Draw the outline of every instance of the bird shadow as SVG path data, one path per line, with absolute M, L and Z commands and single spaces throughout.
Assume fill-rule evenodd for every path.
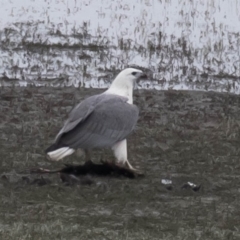
M 95 176 L 100 176 L 105 177 L 103 176 L 120 177 L 125 177 L 131 179 L 133 179 L 139 177 L 143 177 L 144 175 L 143 173 L 132 171 L 133 170 L 118 165 L 111 162 L 103 162 L 100 164 L 93 163 L 92 161 L 87 161 L 82 165 L 78 165 L 66 164 L 63 168 L 55 170 L 51 170 L 42 168 L 36 168 L 30 169 L 30 174 L 55 174 L 53 173 L 59 174 L 62 181 L 67 183 L 68 182 L 75 182 L 79 181 L 81 176 L 90 176 L 88 175 Z

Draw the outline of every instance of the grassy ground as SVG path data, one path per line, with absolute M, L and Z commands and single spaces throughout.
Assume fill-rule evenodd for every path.
M 134 179 L 103 177 L 90 177 L 94 184 L 65 186 L 57 175 L 44 175 L 45 183 L 42 187 L 35 179 L 41 179 L 40 175 L 29 176 L 20 172 L 32 167 L 61 168 L 63 163 L 80 163 L 81 159 L 76 156 L 71 156 L 62 162 L 49 162 L 44 155 L 44 150 L 53 140 L 70 110 L 83 98 L 102 91 L 90 89 L 88 90 L 26 87 L 28 88 L 0 88 L 0 165 L 0 239 L 134 239 L 239 239 L 240 235 L 240 173 L 239 149 L 240 137 L 240 100 L 239 96 L 218 93 L 161 91 L 135 91 L 135 103 L 140 107 L 140 119 L 137 127 L 128 140 L 129 158 L 132 165 L 144 170 L 146 174 L 144 178 Z M 97 163 L 101 157 L 108 159 L 112 158 L 111 151 L 94 151 L 93 160 Z M 188 181 L 202 185 L 198 192 L 180 187 Z M 170 191 L 161 183 L 161 179 L 171 179 L 174 187 Z

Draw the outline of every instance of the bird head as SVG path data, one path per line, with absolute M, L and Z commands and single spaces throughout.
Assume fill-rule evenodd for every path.
M 141 79 L 146 79 L 147 77 L 147 75 L 140 70 L 139 69 L 131 68 L 127 68 L 123 70 L 116 76 L 116 77 L 113 82 L 112 85 L 116 85 L 114 86 L 119 87 L 133 88 L 136 82 L 137 82 Z
M 141 79 L 143 78 L 147 78 L 147 75 L 145 74 L 140 70 L 133 68 L 127 68 L 120 72 L 116 77 L 109 88 L 106 92 L 107 93 L 119 95 L 128 98 L 128 102 L 132 104 L 133 100 L 132 96 L 134 87 L 136 83 L 137 82 Z
M 133 83 L 139 80 L 139 79 L 146 78 L 147 78 L 147 75 L 140 70 L 139 69 L 131 68 L 127 68 L 123 70 L 117 75 L 118 76 L 114 79 L 117 80 L 119 79 L 121 81 L 131 82 Z

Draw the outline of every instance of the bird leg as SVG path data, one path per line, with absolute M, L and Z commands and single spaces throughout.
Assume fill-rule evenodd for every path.
M 127 159 L 124 164 L 126 167 L 133 171 L 137 171 L 135 172 L 139 171 L 133 167 L 132 166 Z
M 138 170 L 133 167 L 132 166 L 129 162 L 127 156 L 127 143 L 126 139 L 123 140 L 115 144 L 112 148 L 114 154 L 117 161 L 117 165 L 120 167 L 128 169 L 133 172 L 133 173 L 138 175 L 142 175 L 142 173 Z

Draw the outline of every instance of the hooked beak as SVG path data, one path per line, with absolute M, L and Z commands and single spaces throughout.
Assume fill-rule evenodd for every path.
M 147 74 L 143 73 L 143 71 L 141 74 L 141 72 L 137 74 L 137 78 L 140 80 L 141 79 L 148 79 L 148 78 Z
M 144 72 L 141 72 L 137 73 L 137 74 L 136 78 L 137 76 L 136 83 L 139 83 L 140 81 L 145 79 L 146 81 L 148 78 L 147 74 L 143 73 Z
M 141 72 L 137 73 L 137 74 L 136 78 L 137 76 L 134 86 L 134 88 L 137 89 L 138 85 L 140 82 L 140 81 L 144 79 L 147 80 L 148 78 L 147 74 L 143 73 L 144 72 Z

